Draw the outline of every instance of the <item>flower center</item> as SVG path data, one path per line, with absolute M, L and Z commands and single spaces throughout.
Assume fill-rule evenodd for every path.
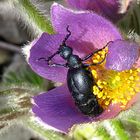
M 105 60 L 102 64 L 90 67 L 92 74 L 97 84 L 93 86 L 93 94 L 97 96 L 99 104 L 104 108 L 107 108 L 110 103 L 121 103 L 121 106 L 123 109 L 136 93 L 140 92 L 140 84 L 139 80 L 140 80 L 139 76 L 140 68 L 134 68 L 127 70 L 122 71 L 120 72 L 112 70 L 109 70 L 105 68 Z M 103 50 L 94 55 L 94 56 L 92 59 L 93 62 L 96 63 L 100 62 L 105 56 L 107 49 Z

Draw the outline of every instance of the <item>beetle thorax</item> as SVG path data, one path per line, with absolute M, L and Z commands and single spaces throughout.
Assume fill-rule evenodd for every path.
M 68 64 L 69 68 L 80 68 L 82 64 L 81 62 L 81 58 L 80 60 L 79 56 L 75 55 L 71 55 L 68 60 Z
M 82 63 L 81 64 L 81 60 L 78 55 L 74 55 L 73 53 L 73 49 L 70 47 L 66 45 L 62 46 L 59 48 L 60 53 L 59 53 L 62 58 L 66 60 L 67 60 L 67 61 L 69 68 L 77 68 L 81 67 Z

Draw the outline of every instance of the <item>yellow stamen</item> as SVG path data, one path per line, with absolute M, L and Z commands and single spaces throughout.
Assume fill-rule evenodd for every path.
M 140 78 L 139 76 L 140 72 L 140 68 L 133 68 L 129 70 L 125 70 L 120 72 L 116 71 L 110 70 L 105 69 L 104 64 L 105 66 L 105 60 L 102 64 L 95 66 L 91 66 L 90 68 L 93 76 L 97 84 L 97 86 L 94 85 L 93 88 L 93 94 L 97 96 L 99 104 L 104 108 L 108 108 L 106 107 L 111 103 L 121 103 L 121 107 L 124 108 L 125 108 L 126 105 L 132 98 L 136 93 L 140 92 Z M 105 55 L 107 51 L 107 49 L 102 50 L 104 51 L 97 52 L 99 53 L 93 56 L 92 61 L 97 63 L 103 60 L 104 57 L 105 59 Z

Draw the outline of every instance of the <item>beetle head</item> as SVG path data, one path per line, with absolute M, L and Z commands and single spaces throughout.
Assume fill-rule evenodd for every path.
M 66 45 L 62 46 L 59 48 L 59 53 L 62 58 L 66 60 L 72 55 L 72 50 L 73 52 L 72 48 Z

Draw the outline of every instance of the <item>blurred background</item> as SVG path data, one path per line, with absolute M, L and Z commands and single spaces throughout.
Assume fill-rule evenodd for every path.
M 28 10 L 28 6 L 32 6 L 43 13 L 49 20 L 49 14 L 50 7 L 54 0 L 31 0 L 29 4 L 27 0 L 23 1 L 21 0 L 0 0 L 0 132 L 0 140 L 41 140 L 42 138 L 38 135 L 35 134 L 32 130 L 22 124 L 24 123 L 19 120 L 22 118 L 28 118 L 29 113 L 27 113 L 30 109 L 31 104 L 30 99 L 32 96 L 36 95 L 39 91 L 48 90 L 58 85 L 51 82 L 40 77 L 33 72 L 28 65 L 22 53 L 21 48 L 37 37 L 38 33 L 32 25 L 31 21 L 27 21 L 29 20 L 23 17 L 27 15 L 26 10 Z M 128 37 L 133 38 L 135 41 L 140 42 L 139 36 L 140 34 L 140 4 L 135 4 L 129 6 L 130 8 L 125 17 L 116 23 L 115 24 L 120 28 L 122 33 Z M 26 101 L 26 105 L 22 104 L 17 106 L 17 99 L 15 102 L 14 98 L 20 99 L 20 95 L 25 95 L 26 99 L 24 100 L 24 104 Z M 63 0 L 55 0 L 55 2 L 62 3 L 60 4 L 66 5 Z M 21 9 L 23 14 L 24 15 L 20 14 Z M 28 5 L 24 5 L 24 1 L 26 4 Z M 17 119 L 19 121 L 17 124 Z
M 31 91 L 29 96 L 32 96 L 39 91 L 51 89 L 54 85 L 51 82 L 44 79 L 35 74 L 30 68 L 27 63 L 24 56 L 23 56 L 21 48 L 32 40 L 38 36 L 34 32 L 32 26 L 32 24 L 26 23 L 24 18 L 19 14 L 18 13 L 23 7 L 21 9 L 20 4 L 19 2 L 19 7 L 14 7 L 12 1 L 15 2 L 12 0 L 0 0 L 0 93 L 2 90 L 2 93 L 0 97 L 0 109 L 1 107 L 0 116 L 0 128 L 2 132 L 0 134 L 0 140 L 40 140 L 39 136 L 36 135 L 19 121 L 18 125 L 15 120 L 20 117 L 24 117 L 24 113 L 25 115 L 28 109 L 29 111 L 29 105 L 26 107 L 24 107 L 24 111 L 19 109 L 15 109 L 16 103 L 14 105 L 14 100 L 15 96 L 10 95 L 12 106 L 11 105 L 7 99 L 9 96 L 6 96 L 4 92 L 10 90 L 13 95 L 17 92 L 21 94 L 25 94 L 26 90 L 29 87 L 31 87 Z M 41 3 L 36 1 L 32 1 L 33 6 L 37 7 L 39 10 L 39 8 L 45 13 L 43 14 L 49 15 L 49 11 L 50 7 L 53 2 L 54 1 L 48 0 L 44 0 L 42 5 Z M 22 115 L 17 114 L 14 112 L 20 112 Z M 11 109 L 9 112 L 9 108 Z M 13 91 L 11 91 L 12 88 Z

